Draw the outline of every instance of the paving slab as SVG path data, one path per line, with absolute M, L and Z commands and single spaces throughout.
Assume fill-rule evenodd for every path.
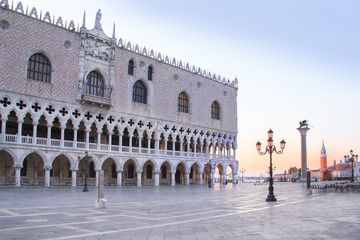
M 276 239 L 359 239 L 360 225 L 359 190 L 316 192 L 310 195 L 306 193 L 305 183 L 275 183 L 275 195 L 278 202 L 265 202 L 268 192 L 268 184 L 256 185 L 249 183 L 242 183 L 235 185 L 229 184 L 224 186 L 217 184 L 212 188 L 194 185 L 190 186 L 130 187 L 105 187 L 104 192 L 108 208 L 96 209 L 94 203 L 97 198 L 97 187 L 89 187 L 89 192 L 82 192 L 82 187 L 0 187 L 0 239 L 141 239 Z

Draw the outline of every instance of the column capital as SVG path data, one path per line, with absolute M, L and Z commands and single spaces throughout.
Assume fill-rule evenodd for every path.
M 301 136 L 302 136 L 306 135 L 308 130 L 310 130 L 310 128 L 308 127 L 300 127 L 296 129 L 300 132 Z
M 44 170 L 51 170 L 52 168 L 52 166 L 44 166 Z
M 14 164 L 14 166 L 12 166 L 16 169 L 20 169 L 24 166 L 21 164 Z

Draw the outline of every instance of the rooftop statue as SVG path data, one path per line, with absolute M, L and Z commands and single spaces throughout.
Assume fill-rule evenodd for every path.
M 96 30 L 97 29 L 102 29 L 100 21 L 101 21 L 101 16 L 102 16 L 100 8 L 96 14 L 95 25 Z

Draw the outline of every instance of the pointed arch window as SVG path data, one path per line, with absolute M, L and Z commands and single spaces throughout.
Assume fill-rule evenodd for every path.
M 86 93 L 90 95 L 101 96 L 99 97 L 104 97 L 104 81 L 102 75 L 97 71 L 91 71 L 87 76 Z
M 148 80 L 153 80 L 153 68 L 154 67 L 150 66 L 148 68 Z
M 129 60 L 128 67 L 128 74 L 130 75 L 134 75 L 134 64 L 133 60 Z
M 27 78 L 30 79 L 48 83 L 52 82 L 51 81 L 51 65 L 49 60 L 44 54 L 40 53 L 36 53 L 31 56 L 28 62 L 27 69 Z
M 178 97 L 178 111 L 181 112 L 187 113 L 189 112 L 188 103 L 188 97 L 186 93 L 185 92 L 181 92 Z
M 147 91 L 146 87 L 143 82 L 139 80 L 140 81 L 135 82 L 134 86 L 133 87 L 133 101 L 145 104 L 147 103 Z
M 214 119 L 219 120 L 220 118 L 220 107 L 217 101 L 214 101 L 211 106 L 211 118 Z
M 146 171 L 147 179 L 152 179 L 152 166 L 151 165 L 147 165 Z

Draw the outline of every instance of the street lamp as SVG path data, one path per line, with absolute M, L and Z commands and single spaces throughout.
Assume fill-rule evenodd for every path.
M 242 182 L 244 182 L 244 179 L 243 174 L 247 171 L 243 168 L 238 172 L 242 174 Z
M 353 167 L 354 160 L 358 161 L 358 155 L 355 155 L 353 152 L 353 150 L 350 150 L 350 155 L 344 156 L 344 161 L 348 160 L 349 161 L 352 163 L 352 171 L 351 182 L 354 182 L 354 165 Z
M 89 159 L 88 154 L 88 153 L 89 152 L 85 151 L 85 182 L 83 192 L 89 192 L 88 188 L 87 187 L 87 167 L 89 164 L 88 157 Z
M 276 201 L 276 199 L 273 190 L 273 176 L 272 157 L 272 153 L 274 152 L 278 154 L 282 154 L 285 147 L 286 142 L 283 139 L 280 143 L 280 145 L 281 151 L 277 151 L 275 146 L 273 144 L 273 131 L 270 129 L 268 132 L 268 138 L 267 142 L 268 144 L 266 147 L 266 148 L 265 152 L 261 152 L 261 143 L 258 141 L 256 144 L 256 148 L 259 154 L 260 155 L 264 155 L 267 153 L 271 154 L 270 155 L 270 172 L 269 195 L 268 195 L 266 200 L 267 202 L 272 201 Z

